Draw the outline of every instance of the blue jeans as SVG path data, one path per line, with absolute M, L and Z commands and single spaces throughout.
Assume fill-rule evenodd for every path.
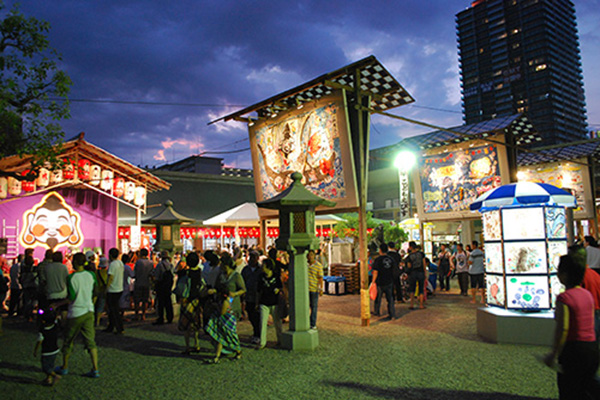
M 309 292 L 310 315 L 310 327 L 311 329 L 316 327 L 317 315 L 318 303 L 319 293 L 317 292 Z
M 380 311 L 381 301 L 384 294 L 386 298 L 388 306 L 388 317 L 395 318 L 395 305 L 393 297 L 393 284 L 387 284 L 389 285 L 381 286 L 377 285 L 377 296 L 375 300 L 374 307 L 375 315 L 379 315 Z

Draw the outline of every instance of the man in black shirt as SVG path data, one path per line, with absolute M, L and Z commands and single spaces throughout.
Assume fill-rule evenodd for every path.
M 373 281 L 377 286 L 377 295 L 374 306 L 374 315 L 380 315 L 381 297 L 385 294 L 388 305 L 388 315 L 387 320 L 395 319 L 395 306 L 393 298 L 393 293 L 394 261 L 391 257 L 387 255 L 388 249 L 387 244 L 383 243 L 379 246 L 379 257 L 374 261 L 373 268 Z
M 400 278 L 402 272 L 400 268 L 401 256 L 395 248 L 395 244 L 392 240 L 388 244 L 389 250 L 386 255 L 390 256 L 394 261 L 393 272 L 393 287 L 395 294 L 396 300 L 401 303 L 405 303 L 404 302 L 401 283 Z
M 423 303 L 424 299 L 424 292 L 426 264 L 424 255 L 413 240 L 409 244 L 409 250 L 410 254 L 406 257 L 406 267 L 408 272 L 409 290 L 411 296 L 410 309 L 414 309 L 414 303 L 415 291 L 418 289 L 419 308 L 424 309 L 425 307 Z

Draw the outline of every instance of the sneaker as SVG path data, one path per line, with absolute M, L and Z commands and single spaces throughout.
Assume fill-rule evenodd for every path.
M 252 337 L 251 342 L 253 344 L 260 344 L 260 338 L 256 337 Z
M 54 370 L 54 372 L 58 375 L 59 375 L 63 376 L 68 374 L 69 370 L 67 369 L 63 369 L 62 366 L 57 366 Z
M 99 378 L 100 376 L 100 374 L 98 370 L 91 370 L 83 375 L 84 377 L 93 378 Z

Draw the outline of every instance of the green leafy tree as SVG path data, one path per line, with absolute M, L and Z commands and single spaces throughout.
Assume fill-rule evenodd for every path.
M 32 171 L 27 177 L 21 177 L 14 171 L 0 170 L 0 176 L 11 176 L 21 179 L 34 179 L 42 166 L 49 162 L 52 168 L 61 164 L 57 157 L 60 152 L 64 134 L 58 122 L 69 117 L 69 104 L 66 97 L 70 89 L 71 81 L 65 72 L 59 69 L 57 62 L 61 60 L 60 55 L 50 45 L 47 35 L 50 29 L 50 23 L 30 17 L 24 16 L 15 5 L 9 12 L 1 1 L 0 4 L 0 159 L 12 155 L 18 155 L 22 157 L 31 157 Z
M 374 229 L 368 236 L 367 239 L 368 243 L 372 240 L 375 233 L 375 228 L 381 225 L 383 229 L 384 240 L 387 244 L 390 240 L 396 242 L 398 245 L 402 242 L 407 240 L 408 236 L 403 229 L 396 225 L 392 225 L 390 222 L 374 219 L 371 212 L 367 212 L 366 217 L 366 221 L 367 229 Z M 358 213 L 342 214 L 341 216 L 345 221 L 338 222 L 334 228 L 336 235 L 341 238 L 352 239 L 354 254 L 358 255 L 358 244 L 359 230 Z

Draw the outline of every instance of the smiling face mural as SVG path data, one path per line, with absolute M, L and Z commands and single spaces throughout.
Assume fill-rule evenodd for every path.
M 23 214 L 23 229 L 19 237 L 21 245 L 25 247 L 31 247 L 42 246 L 53 250 L 63 246 L 79 246 L 83 240 L 80 224 L 81 220 L 80 215 L 69 206 L 61 195 L 55 192 L 51 192 L 43 197 L 41 201 Z

